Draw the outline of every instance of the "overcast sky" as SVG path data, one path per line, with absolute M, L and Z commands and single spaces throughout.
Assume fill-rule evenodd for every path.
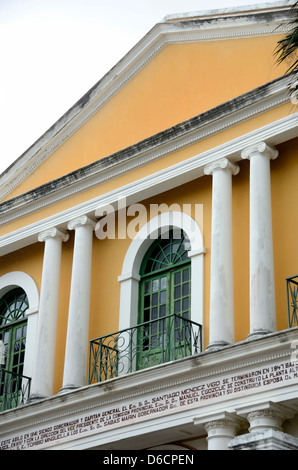
M 272 2 L 247 0 L 53 0 L 0 0 L 0 56 L 1 62 L 0 85 L 0 174 L 26 150 L 107 72 L 158 22 L 164 18 L 167 14 L 205 10 Z

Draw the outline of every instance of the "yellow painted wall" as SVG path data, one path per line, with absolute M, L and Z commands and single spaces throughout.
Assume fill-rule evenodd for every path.
M 297 179 L 298 169 L 297 148 L 298 138 L 279 146 L 280 157 L 271 162 L 274 250 L 276 289 L 277 321 L 278 330 L 287 328 L 287 311 L 285 278 L 298 273 L 297 235 L 298 231 L 297 208 Z M 123 261 L 131 240 L 127 239 L 120 240 L 114 239 L 99 240 L 94 236 L 89 338 L 93 339 L 99 336 L 115 332 L 119 329 L 119 314 L 120 288 L 118 277 L 121 273 Z M 249 161 L 239 161 L 240 173 L 233 177 L 233 212 L 235 319 L 236 341 L 245 340 L 249 332 Z M 204 224 L 203 222 L 204 244 L 206 248 L 204 282 L 204 330 L 205 348 L 208 344 L 209 328 L 210 251 L 211 247 L 211 214 L 212 178 L 207 175 L 194 181 L 143 202 L 149 215 L 150 204 L 185 204 L 203 204 Z M 62 244 L 62 263 L 56 359 L 55 391 L 59 392 L 62 382 L 69 298 L 74 235 L 71 231 L 69 241 Z M 1 258 L 0 275 L 16 270 L 23 271 L 31 275 L 40 290 L 43 255 L 43 243 L 38 243 Z
M 248 91 L 281 75 L 284 71 L 283 67 L 276 67 L 273 52 L 279 36 L 265 37 L 167 46 L 88 122 L 15 190 L 8 198 L 15 196 L 99 159 Z M 297 244 L 298 223 L 297 214 L 297 189 L 298 160 L 297 139 L 279 146 L 280 157 L 271 163 L 272 173 L 272 193 L 277 321 L 278 330 L 287 328 L 287 314 L 285 278 L 298 273 Z M 293 112 L 291 105 L 284 105 L 184 149 L 83 193 L 73 195 L 67 199 L 0 228 L 1 235 L 28 225 L 137 180 L 169 166 L 215 147 L 281 118 Z M 118 281 L 124 258 L 131 240 L 98 240 L 94 237 L 92 279 L 89 339 L 117 331 L 119 323 L 120 286 Z M 234 276 L 236 341 L 245 340 L 249 332 L 249 161 L 239 161 L 240 173 L 233 178 L 233 196 Z M 208 346 L 209 328 L 209 308 L 212 177 L 206 176 L 143 202 L 148 209 L 151 203 L 204 205 L 204 244 L 206 248 L 204 282 L 204 343 Z M 56 360 L 55 391 L 59 391 L 62 383 L 73 248 L 73 232 L 68 243 L 63 243 Z M 43 243 L 38 243 L 1 258 L 0 275 L 16 270 L 31 274 L 40 290 L 43 255 Z
M 298 171 L 298 138 L 279 146 L 278 148 L 280 155 L 277 159 L 271 162 L 271 169 L 273 228 L 274 256 L 275 266 L 276 301 L 277 319 L 277 330 L 288 328 L 287 313 L 286 283 L 285 278 L 298 275 L 298 254 L 297 245 L 298 223 L 298 193 L 297 189 Z
M 59 148 L 16 189 L 12 192 L 9 198 L 15 196 L 111 154 L 194 116 L 276 78 L 285 72 L 286 66 L 277 66 L 273 54 L 279 35 L 207 42 L 169 45 L 160 52 L 98 112 Z
M 17 230 L 78 205 L 84 202 L 108 193 L 133 182 L 167 168 L 178 163 L 200 154 L 253 131 L 288 116 L 295 111 L 295 107 L 291 103 L 287 103 L 263 114 L 239 123 L 236 122 L 234 126 L 216 134 L 206 139 L 203 139 L 196 143 L 143 166 L 112 179 L 105 182 L 92 189 L 88 189 L 80 193 L 74 193 L 60 202 L 44 207 L 37 208 L 29 215 L 25 215 L 20 218 L 12 219 L 12 221 L 0 227 L 0 236 Z
M 10 272 L 17 271 L 21 271 L 26 273 L 32 277 L 36 284 L 40 293 L 41 281 L 42 268 L 43 250 L 43 244 L 42 243 L 38 244 L 35 244 L 19 250 L 5 256 L 1 256 L 0 271 L 0 277 Z

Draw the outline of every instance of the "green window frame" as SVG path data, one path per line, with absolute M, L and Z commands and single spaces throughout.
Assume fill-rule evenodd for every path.
M 26 344 L 27 324 L 26 311 L 29 306 L 27 295 L 23 289 L 19 288 L 15 288 L 3 296 L 0 300 L 0 338 L 2 338 L 4 348 L 4 362 L 3 360 L 0 368 L 6 372 L 1 374 L 0 398 L 4 391 L 7 387 L 5 382 L 8 380 L 11 381 L 16 375 L 21 376 L 23 373 L 25 350 Z
M 139 343 L 138 368 L 144 368 L 184 356 L 183 346 L 186 333 L 184 319 L 190 320 L 191 278 L 191 265 L 188 255 L 190 244 L 188 239 L 182 231 L 171 230 L 166 238 L 161 237 L 153 243 L 144 258 L 140 272 L 141 277 L 140 284 L 138 325 L 144 325 L 139 331 Z

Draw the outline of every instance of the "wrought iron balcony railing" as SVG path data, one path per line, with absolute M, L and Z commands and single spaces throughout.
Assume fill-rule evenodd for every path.
M 89 384 L 103 381 L 124 375 L 132 372 L 197 354 L 202 351 L 201 338 L 201 325 L 180 316 L 174 314 L 157 320 L 152 320 L 148 322 L 105 336 L 90 341 L 89 372 Z
M 5 410 L 12 409 L 25 404 L 29 397 L 30 393 L 31 379 L 28 377 L 17 374 L 4 369 L 0 370 L 0 412 Z
M 287 285 L 287 293 L 288 313 L 288 322 L 289 328 L 296 326 L 298 326 L 298 275 L 294 276 L 286 279 Z

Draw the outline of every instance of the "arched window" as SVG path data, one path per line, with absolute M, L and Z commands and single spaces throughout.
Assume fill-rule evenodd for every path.
M 174 314 L 181 315 L 186 318 L 189 318 L 190 306 L 190 287 L 191 273 L 190 260 L 188 257 L 188 253 L 190 246 L 189 241 L 182 232 L 179 238 L 171 230 L 167 239 L 160 238 L 151 246 L 146 255 L 141 266 L 140 297 L 139 323 L 157 319 L 169 315 Z
M 135 326 L 140 320 L 140 281 L 144 287 L 145 273 L 144 268 L 148 254 L 155 248 L 151 240 L 158 238 L 158 231 L 168 231 L 171 227 L 176 233 L 176 230 L 182 230 L 184 235 L 190 242 L 188 247 L 187 256 L 190 262 L 190 270 L 192 287 L 190 297 L 191 306 L 190 315 L 190 320 L 203 325 L 203 314 L 204 266 L 204 255 L 205 251 L 202 233 L 199 226 L 196 221 L 186 214 L 178 212 L 162 213 L 144 225 L 137 235 L 132 241 L 126 254 L 123 264 L 121 275 L 117 278 L 121 284 L 120 301 L 119 330 L 121 330 Z M 186 253 L 184 253 L 184 260 L 186 263 Z M 154 242 L 158 246 L 158 241 Z
M 192 325 L 190 320 L 191 278 L 191 263 L 188 254 L 190 247 L 190 242 L 181 230 L 171 230 L 166 238 L 161 237 L 150 247 L 145 256 L 140 270 L 139 311 L 138 323 L 139 327 L 139 342 L 141 341 L 142 346 L 138 355 L 138 368 L 142 368 L 188 356 L 193 352 L 194 338 Z
M 1 383 L 0 396 L 9 389 L 11 393 L 17 391 L 11 388 L 11 383 L 18 384 L 17 389 L 21 384 L 19 378 L 23 373 L 26 340 L 27 328 L 27 318 L 25 313 L 29 306 L 27 295 L 23 289 L 19 288 L 15 288 L 5 294 L 0 300 L 0 340 L 2 341 L 1 354 Z

